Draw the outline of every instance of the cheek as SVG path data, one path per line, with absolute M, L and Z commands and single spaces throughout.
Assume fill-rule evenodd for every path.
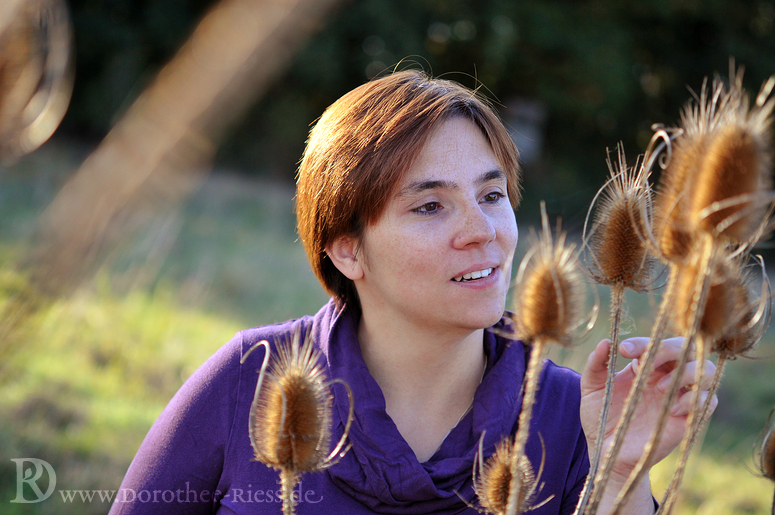
M 365 266 L 370 273 L 383 277 L 397 275 L 402 278 L 411 277 L 417 278 L 419 273 L 432 269 L 434 264 L 438 263 L 438 257 L 433 254 L 439 247 L 438 243 L 433 242 L 430 233 L 407 234 L 406 232 L 390 231 L 374 232 L 369 242 L 362 247 Z
M 500 237 L 504 247 L 508 249 L 513 253 L 516 247 L 518 240 L 518 228 L 515 217 L 513 213 L 509 216 L 503 218 L 499 231 Z

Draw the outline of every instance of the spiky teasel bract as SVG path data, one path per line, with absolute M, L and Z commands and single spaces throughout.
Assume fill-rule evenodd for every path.
M 652 282 L 653 258 L 639 234 L 641 227 L 645 225 L 642 216 L 649 216 L 649 191 L 644 175 L 646 171 L 643 166 L 628 167 L 622 145 L 617 145 L 617 163 L 612 163 L 610 157 L 606 160 L 611 177 L 595 197 L 600 199 L 589 232 L 585 229 L 584 239 L 589 240 L 587 266 L 591 276 L 599 284 L 628 288 L 640 292 L 646 291 Z M 590 211 L 597 204 L 593 201 Z
M 286 515 L 294 513 L 293 490 L 302 473 L 322 471 L 336 463 L 350 449 L 344 447 L 353 416 L 352 395 L 348 385 L 339 379 L 329 381 L 320 360 L 320 352 L 314 348 L 308 333 L 303 342 L 300 328 L 293 335 L 291 341 L 277 343 L 277 357 L 273 360 L 271 369 L 267 371 L 270 355 L 269 344 L 265 341 L 258 343 L 247 352 L 242 361 L 257 347 L 264 346 L 266 350 L 256 387 L 249 418 L 249 434 L 254 453 L 254 459 L 280 471 L 283 500 L 283 511 Z M 340 383 L 346 388 L 350 404 L 350 411 L 342 437 L 333 450 L 329 452 L 331 433 L 331 410 L 333 399 L 330 389 L 334 383 Z

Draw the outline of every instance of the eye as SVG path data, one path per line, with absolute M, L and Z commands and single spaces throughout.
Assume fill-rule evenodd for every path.
M 499 191 L 494 191 L 484 195 L 482 201 L 488 203 L 496 203 L 507 196 Z
M 440 202 L 428 202 L 412 210 L 414 212 L 421 214 L 432 214 L 439 211 L 441 208 Z

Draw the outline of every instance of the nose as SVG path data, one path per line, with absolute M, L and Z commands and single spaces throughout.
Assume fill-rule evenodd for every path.
M 497 233 L 494 220 L 477 204 L 465 208 L 461 214 L 457 230 L 453 239 L 453 247 L 462 249 L 473 245 L 478 246 L 484 245 L 494 240 Z

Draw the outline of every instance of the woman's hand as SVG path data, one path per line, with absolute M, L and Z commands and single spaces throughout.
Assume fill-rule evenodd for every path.
M 662 341 L 656 356 L 653 370 L 647 379 L 641 399 L 638 405 L 620 451 L 612 469 L 612 481 L 623 483 L 638 462 L 656 424 L 670 385 L 684 340 L 683 338 L 671 338 Z M 591 454 L 596 447 L 600 411 L 604 400 L 608 355 L 608 340 L 603 340 L 596 348 L 588 359 L 581 378 L 581 401 L 580 410 L 581 420 Z M 690 411 L 695 392 L 693 387 L 695 370 L 698 365 L 697 361 L 690 361 L 682 374 L 678 398 L 669 411 L 662 433 L 651 462 L 645 465 L 649 468 L 667 456 L 680 442 L 686 428 L 687 416 Z M 618 346 L 622 356 L 633 360 L 615 376 L 612 402 L 605 429 L 603 456 L 612 443 L 614 430 L 623 413 L 624 404 L 635 379 L 639 364 L 638 360 L 646 350 L 649 339 L 644 337 L 626 339 Z M 709 361 L 704 364 L 705 378 L 699 388 L 702 403 L 707 397 L 707 391 L 716 367 Z M 715 409 L 718 401 L 715 397 L 711 403 L 711 410 Z

